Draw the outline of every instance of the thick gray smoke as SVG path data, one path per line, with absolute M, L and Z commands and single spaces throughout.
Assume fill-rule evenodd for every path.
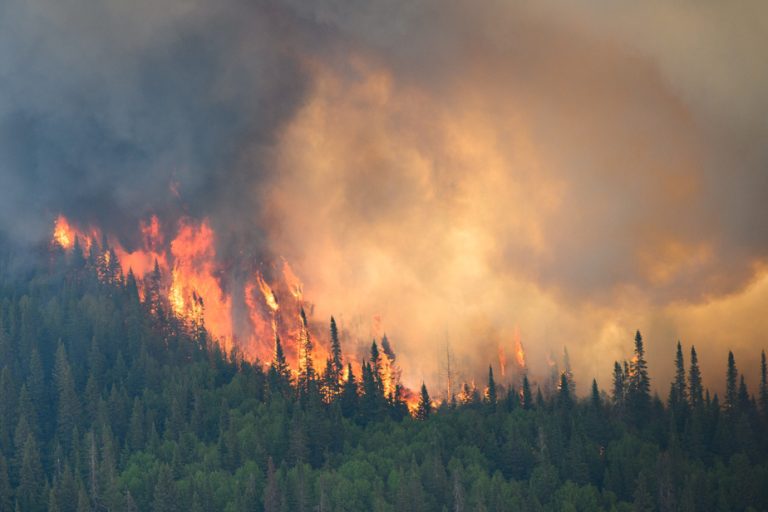
M 0 229 L 21 241 L 45 239 L 58 212 L 117 234 L 130 248 L 138 221 L 154 213 L 171 227 L 181 215 L 209 218 L 219 238 L 221 258 L 229 264 L 243 257 L 284 256 L 295 264 L 321 315 L 337 314 L 349 328 L 380 314 L 408 380 L 437 380 L 440 368 L 433 355 L 449 335 L 466 374 L 481 374 L 499 345 L 509 348 L 515 327 L 519 327 L 533 367 L 568 344 L 577 376 L 606 378 L 613 359 L 627 357 L 635 327 L 646 332 L 655 378 L 668 378 L 676 338 L 695 344 L 715 388 L 729 347 L 750 375 L 768 325 L 760 313 L 768 302 L 768 201 L 768 16 L 764 2 L 582 2 L 437 1 L 159 1 L 0 0 Z
M 106 230 L 126 237 L 135 232 L 139 220 L 154 212 L 170 223 L 181 213 L 211 217 L 214 223 L 229 225 L 236 217 L 238 229 L 222 229 L 222 235 L 259 235 L 255 218 L 243 212 L 255 212 L 253 186 L 266 171 L 260 153 L 274 143 L 275 134 L 302 100 L 307 79 L 298 62 L 297 18 L 270 2 L 208 2 L 169 0 L 136 2 L 40 1 L 4 0 L 0 5 L 0 226 L 18 237 L 33 240 L 48 236 L 52 219 L 60 212 L 82 223 L 100 225 Z

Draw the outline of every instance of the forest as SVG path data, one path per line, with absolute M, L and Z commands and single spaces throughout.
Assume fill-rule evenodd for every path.
M 731 353 L 722 372 L 724 396 L 705 389 L 694 346 L 668 354 L 677 368 L 673 383 L 651 385 L 641 332 L 633 339 L 634 358 L 613 364 L 613 381 L 601 389 L 595 380 L 563 372 L 555 389 L 545 392 L 525 375 L 516 387 L 496 384 L 491 367 L 484 383 L 437 404 L 423 385 L 410 412 L 404 388 L 385 389 L 379 361 L 380 340 L 373 340 L 369 358 L 357 366 L 345 361 L 335 322 L 329 318 L 331 352 L 323 368 L 316 368 L 307 338 L 298 372 L 289 367 L 278 337 L 272 361 L 247 361 L 236 352 L 225 353 L 200 324 L 185 324 L 172 316 L 156 288 L 162 277 L 157 270 L 140 286 L 131 272 L 124 276 L 114 259 L 56 251 L 20 269 L 5 255 L 0 270 L 0 511 L 48 512 L 126 511 L 399 511 L 768 511 L 768 395 L 765 353 L 761 354 L 760 388 L 751 394 Z M 573 390 L 577 379 L 588 394 L 578 398 Z

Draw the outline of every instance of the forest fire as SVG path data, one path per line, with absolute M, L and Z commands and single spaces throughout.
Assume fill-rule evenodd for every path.
M 114 236 L 105 235 L 97 228 L 81 229 L 61 214 L 55 221 L 51 243 L 70 254 L 77 248 L 84 258 L 102 261 L 106 267 L 118 269 L 121 280 L 131 272 L 135 278 L 141 299 L 146 301 L 150 279 L 159 274 L 158 292 L 174 316 L 190 327 L 204 327 L 217 342 L 228 352 L 235 350 L 250 360 L 270 361 L 272 355 L 275 334 L 279 334 L 285 345 L 287 360 L 297 363 L 299 334 L 305 333 L 317 341 L 325 339 L 321 328 L 316 328 L 310 320 L 301 320 L 300 311 L 305 303 L 303 295 L 303 285 L 288 263 L 284 260 L 271 285 L 261 270 L 250 272 L 253 277 L 240 285 L 225 285 L 225 272 L 217 258 L 215 233 L 207 220 L 198 221 L 183 217 L 178 223 L 174 236 L 168 237 L 163 233 L 159 219 L 155 215 L 139 225 L 141 246 L 131 250 L 126 249 Z M 241 304 L 247 311 L 246 328 L 237 328 L 234 316 L 235 303 Z M 318 345 L 312 355 L 318 364 L 326 357 L 325 348 Z

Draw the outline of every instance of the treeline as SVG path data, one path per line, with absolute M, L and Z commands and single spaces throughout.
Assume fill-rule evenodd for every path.
M 361 368 L 345 364 L 334 321 L 330 324 L 332 348 L 324 369 L 315 369 L 306 321 L 301 332 L 298 374 L 291 373 L 278 339 L 273 360 L 264 365 L 222 352 L 197 320 L 177 320 L 148 281 L 142 301 L 133 275 L 124 276 L 103 254 L 80 257 L 55 252 L 47 266 L 24 274 L 0 272 L 0 511 L 298 511 L 652 510 L 667 511 L 767 510 L 768 504 L 768 404 L 764 355 L 758 397 L 749 393 L 731 355 L 726 366 L 726 390 L 723 400 L 704 389 L 694 349 L 686 372 L 681 345 L 676 353 L 677 375 L 665 400 L 651 393 L 642 337 L 637 333 L 634 359 L 615 364 L 611 396 L 601 393 L 594 379 L 587 399 L 575 398 L 573 374 L 564 371 L 554 392 L 546 394 L 524 376 L 518 387 L 496 383 L 491 369 L 483 391 L 468 389 L 435 408 L 423 386 L 413 416 L 408 411 L 403 390 L 388 379 L 384 349 L 376 342 Z

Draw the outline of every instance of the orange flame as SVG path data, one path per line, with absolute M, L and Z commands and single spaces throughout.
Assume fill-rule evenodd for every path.
M 282 270 L 284 278 L 289 287 L 289 289 L 294 298 L 301 303 L 303 295 L 303 285 L 302 283 L 295 274 L 288 263 L 284 258 L 283 260 L 283 266 Z
M 53 237 L 54 241 L 63 248 L 67 250 L 73 247 L 76 234 L 65 217 L 59 215 L 55 222 Z
M 526 358 L 524 349 L 521 341 L 519 329 L 516 325 L 514 334 L 515 348 L 515 353 L 516 359 L 518 366 L 522 369 L 526 369 Z
M 500 373 L 503 378 L 506 374 L 506 357 L 504 349 L 502 345 L 498 345 L 498 357 L 500 368 Z
M 148 278 L 157 264 L 162 278 L 157 291 L 172 313 L 185 327 L 195 329 L 203 326 L 221 345 L 224 350 L 231 351 L 235 346 L 248 359 L 266 361 L 271 359 L 275 335 L 279 333 L 289 363 L 296 365 L 302 342 L 311 337 L 313 344 L 312 358 L 316 370 L 320 371 L 327 357 L 328 334 L 325 329 L 311 323 L 312 304 L 305 303 L 303 284 L 285 259 L 276 281 L 268 283 L 260 272 L 254 272 L 251 279 L 242 284 L 242 295 L 234 297 L 248 309 L 245 321 L 236 328 L 233 319 L 233 296 L 221 279 L 223 271 L 215 250 L 216 236 L 206 219 L 200 221 L 184 218 L 178 222 L 175 233 L 170 236 L 164 234 L 160 220 L 155 215 L 139 224 L 141 247 L 126 250 L 116 238 L 108 238 L 109 247 L 102 247 L 103 236 L 96 228 L 85 233 L 62 214 L 55 221 L 51 242 L 70 252 L 77 238 L 86 254 L 93 246 L 99 249 L 96 260 L 98 266 L 113 267 L 113 255 L 124 275 L 131 269 L 136 279 L 141 300 L 146 300 Z M 387 390 L 393 390 L 399 380 L 400 368 L 387 358 L 385 364 Z M 307 322 L 296 320 L 295 313 L 303 306 L 310 317 Z M 99 278 L 113 278 L 99 269 Z
M 256 275 L 257 282 L 261 292 L 264 298 L 266 303 L 269 307 L 273 313 L 279 310 L 279 305 L 276 297 L 270 286 L 266 282 L 259 271 Z
M 172 241 L 170 250 L 174 263 L 171 288 L 171 303 L 177 316 L 191 320 L 193 319 L 193 293 L 198 295 L 202 300 L 205 324 L 220 340 L 226 349 L 232 349 L 233 331 L 231 312 L 232 308 L 231 297 L 224 293 L 216 276 L 214 238 L 214 234 L 207 221 L 195 225 L 187 220 L 182 220 L 177 237 Z

